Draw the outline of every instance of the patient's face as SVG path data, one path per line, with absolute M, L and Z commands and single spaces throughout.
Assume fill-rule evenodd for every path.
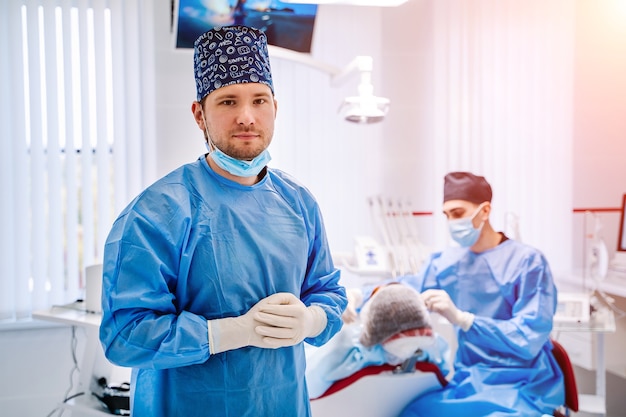
M 386 354 L 387 362 L 393 365 L 400 364 L 414 355 L 419 351 L 423 351 L 434 344 L 434 337 L 430 336 L 415 336 L 402 339 L 398 339 L 388 342 L 382 344 L 382 347 Z
M 387 362 L 393 365 L 400 364 L 414 355 L 419 350 L 423 351 L 434 345 L 435 339 L 431 329 L 414 329 L 399 333 L 383 342 L 381 345 L 386 354 L 386 358 Z

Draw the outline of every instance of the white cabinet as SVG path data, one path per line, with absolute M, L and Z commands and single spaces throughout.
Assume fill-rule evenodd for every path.
M 592 303 L 594 309 L 588 321 L 579 322 L 565 321 L 560 322 L 555 318 L 552 337 L 560 342 L 567 352 L 571 362 L 576 365 L 588 370 L 595 370 L 596 376 L 596 395 L 579 395 L 579 410 L 605 416 L 606 410 L 606 369 L 605 334 L 616 332 L 616 325 L 613 311 L 605 305 L 598 303 Z

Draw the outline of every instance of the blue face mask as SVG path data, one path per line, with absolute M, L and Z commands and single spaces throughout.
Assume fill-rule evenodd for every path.
M 271 159 L 271 157 L 267 149 L 250 161 L 241 160 L 231 157 L 215 147 L 213 151 L 209 155 L 218 166 L 233 175 L 241 177 L 249 177 L 258 175 Z
M 476 243 L 480 235 L 484 222 L 484 220 L 478 228 L 473 227 L 473 220 L 483 207 L 482 203 L 473 215 L 469 217 L 448 221 L 449 229 L 452 239 L 458 243 L 461 247 L 470 247 Z

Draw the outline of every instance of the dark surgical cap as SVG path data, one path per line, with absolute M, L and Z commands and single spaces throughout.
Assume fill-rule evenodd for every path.
M 247 83 L 261 83 L 267 85 L 274 93 L 266 34 L 254 28 L 243 26 L 230 26 L 221 28 L 217 27 L 201 35 L 194 43 L 194 67 L 197 95 L 197 101 L 201 101 L 204 97 L 219 88 L 234 84 Z
M 462 200 L 471 202 L 476 204 L 480 204 L 487 201 L 491 203 L 492 195 L 492 191 L 491 187 L 484 177 L 475 175 L 469 172 L 451 172 L 446 175 L 444 179 L 444 197 L 443 202 L 451 200 Z

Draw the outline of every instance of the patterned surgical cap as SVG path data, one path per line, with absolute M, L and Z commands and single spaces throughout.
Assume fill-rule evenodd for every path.
M 216 27 L 201 35 L 194 43 L 194 66 L 197 94 L 197 101 L 201 101 L 204 97 L 219 88 L 233 84 L 246 83 L 258 83 L 267 84 L 274 94 L 266 34 L 254 28 L 243 26 L 230 26 L 226 27 Z

